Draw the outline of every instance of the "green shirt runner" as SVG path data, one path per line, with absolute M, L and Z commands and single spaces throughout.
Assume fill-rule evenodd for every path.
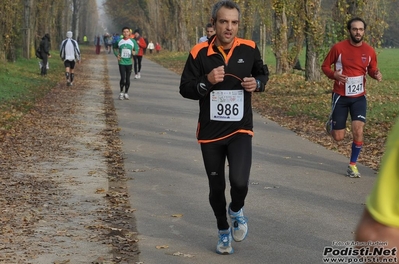
M 120 55 L 119 65 L 132 65 L 132 57 L 134 54 L 134 52 L 138 51 L 138 46 L 137 42 L 133 39 L 127 39 L 121 38 L 118 42 L 114 43 L 113 51 L 115 55 L 116 56 Z

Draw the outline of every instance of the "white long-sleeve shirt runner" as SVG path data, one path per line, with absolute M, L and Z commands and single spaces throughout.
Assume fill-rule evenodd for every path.
M 68 38 L 62 41 L 60 48 L 60 56 L 64 61 L 67 60 L 71 61 L 78 60 L 79 62 L 80 58 L 80 52 L 78 44 L 76 41 L 70 38 Z

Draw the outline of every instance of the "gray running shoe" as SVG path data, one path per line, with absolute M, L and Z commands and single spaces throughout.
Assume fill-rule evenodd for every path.
M 224 255 L 228 254 L 232 254 L 234 251 L 231 245 L 232 239 L 231 232 L 230 228 L 226 230 L 219 230 L 218 233 L 219 240 L 216 248 L 216 253 L 220 254 L 224 254 Z
M 243 241 L 246 237 L 248 233 L 248 230 L 247 219 L 245 216 L 244 218 L 243 209 L 242 207 L 238 212 L 234 212 L 230 210 L 230 206 L 228 210 L 231 221 L 232 235 L 234 240 L 237 242 Z

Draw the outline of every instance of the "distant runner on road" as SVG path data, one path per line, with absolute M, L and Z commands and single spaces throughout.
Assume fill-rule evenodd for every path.
M 79 46 L 76 40 L 72 39 L 73 34 L 71 30 L 66 33 L 66 39 L 62 41 L 61 45 L 60 46 L 60 56 L 61 58 L 64 62 L 65 70 L 65 74 L 67 83 L 67 87 L 73 85 L 74 77 L 74 72 L 75 64 L 76 60 L 79 64 L 80 62 L 80 51 Z
M 122 29 L 123 38 L 118 41 L 114 43 L 113 50 L 115 56 L 117 57 L 121 79 L 120 80 L 120 91 L 119 100 L 127 99 L 128 101 L 129 97 L 128 93 L 130 86 L 130 78 L 132 71 L 132 65 L 133 63 L 132 58 L 138 48 L 136 41 L 130 37 L 130 30 L 127 26 Z

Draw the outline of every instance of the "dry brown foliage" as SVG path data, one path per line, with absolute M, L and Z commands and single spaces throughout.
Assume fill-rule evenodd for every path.
M 97 76 L 106 76 L 106 56 L 85 55 L 84 63 L 78 66 L 74 86 L 68 87 L 60 76 L 60 84 L 35 105 L 30 112 L 14 123 L 11 129 L 2 131 L 0 137 L 0 263 L 31 263 L 42 256 L 51 256 L 56 258 L 55 263 L 74 263 L 73 258 L 90 259 L 90 263 L 131 263 L 137 261 L 139 252 L 137 243 L 135 222 L 128 198 L 121 146 L 112 95 L 107 78 L 102 79 Z M 91 61 L 102 57 L 101 61 Z M 96 250 L 106 248 L 105 252 Z M 75 245 L 84 245 L 84 248 Z

